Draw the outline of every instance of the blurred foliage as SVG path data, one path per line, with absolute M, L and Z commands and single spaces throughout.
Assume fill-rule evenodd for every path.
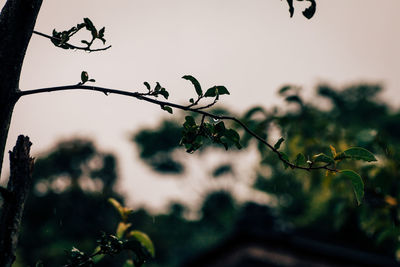
M 303 164 L 321 151 L 325 154 L 335 156 L 336 151 L 343 151 L 351 147 L 363 147 L 373 152 L 379 160 L 377 164 L 368 164 L 343 159 L 341 163 L 343 169 L 358 169 L 365 185 L 364 203 L 359 207 L 348 177 L 324 171 L 285 170 L 281 160 L 261 143 L 255 143 L 261 160 L 257 170 L 257 178 L 253 186 L 272 197 L 271 206 L 279 218 L 298 230 L 319 239 L 336 242 L 368 251 L 380 253 L 393 257 L 400 253 L 399 238 L 399 188 L 399 169 L 400 165 L 398 149 L 400 145 L 399 124 L 400 112 L 392 110 L 387 104 L 379 101 L 377 97 L 382 88 L 377 85 L 362 84 L 349 87 L 342 90 L 336 90 L 326 85 L 322 85 L 317 88 L 317 99 L 309 102 L 302 98 L 300 88 L 288 85 L 279 90 L 279 95 L 287 101 L 288 105 L 283 108 L 272 108 L 267 110 L 262 107 L 255 107 L 247 111 L 240 119 L 254 132 L 273 143 L 277 141 L 276 135 L 284 136 L 285 142 L 277 142 L 289 159 Z M 237 130 L 241 136 L 241 144 L 245 148 L 242 153 L 247 153 L 246 149 L 251 149 L 256 141 L 247 133 L 240 129 L 237 124 L 228 125 Z M 158 153 L 157 141 L 153 139 L 151 144 L 142 141 L 139 145 L 143 151 L 151 146 L 153 156 Z M 231 164 L 215 169 L 214 176 L 229 170 Z M 175 150 L 181 149 L 175 140 L 175 147 L 169 146 L 166 155 L 173 155 Z M 157 129 L 146 129 L 135 136 L 150 131 L 152 135 L 163 134 Z M 180 165 L 185 166 L 184 159 L 180 158 Z M 305 157 L 295 159 L 301 152 Z M 177 123 L 174 134 L 180 129 Z
M 324 85 L 318 87 L 316 100 L 309 102 L 302 98 L 300 89 L 289 85 L 278 92 L 289 104 L 283 108 L 271 108 L 255 107 L 245 112 L 240 118 L 253 131 L 275 144 L 281 135 L 286 140 L 280 144 L 280 148 L 293 162 L 299 153 L 303 153 L 305 159 L 297 159 L 302 163 L 321 151 L 327 155 L 332 155 L 335 149 L 342 151 L 354 146 L 366 148 L 374 153 L 379 161 L 375 164 L 344 160 L 341 164 L 347 168 L 359 170 L 365 184 L 364 203 L 360 206 L 356 206 L 356 198 L 348 180 L 341 176 L 321 171 L 306 171 L 285 169 L 281 161 L 263 145 L 259 144 L 232 122 L 225 126 L 237 130 L 241 136 L 242 153 L 257 150 L 260 161 L 256 168 L 257 176 L 252 186 L 271 197 L 269 209 L 253 203 L 239 204 L 229 191 L 214 191 L 204 196 L 198 220 L 187 220 L 188 207 L 179 203 L 171 203 L 167 214 L 153 215 L 142 209 L 125 214 L 124 223 L 146 233 L 153 241 L 156 253 L 155 259 L 146 263 L 145 266 L 178 266 L 187 259 L 217 243 L 232 232 L 236 225 L 250 229 L 270 229 L 275 216 L 281 228 L 292 228 L 308 237 L 395 257 L 399 250 L 399 174 L 400 112 L 377 100 L 381 87 L 369 85 L 357 85 L 338 91 Z M 17 266 L 32 266 L 40 259 L 45 266 L 60 266 L 66 263 L 66 251 L 76 246 L 82 251 L 93 251 L 102 232 L 118 235 L 124 227 L 120 226 L 117 212 L 106 200 L 111 197 L 123 204 L 123 198 L 114 191 L 117 165 L 112 155 L 99 152 L 91 142 L 86 140 L 73 140 L 60 143 L 54 150 L 37 159 L 34 174 L 34 190 L 27 203 Z M 140 158 L 159 173 L 185 173 L 188 162 L 185 157 L 180 157 L 179 150 L 184 150 L 179 145 L 182 133 L 181 124 L 168 119 L 154 129 L 144 129 L 134 134 L 132 139 L 139 147 Z M 213 179 L 235 173 L 237 162 L 224 162 L 205 174 Z M 104 257 L 97 266 L 121 266 L 129 253 L 120 257 Z M 207 150 L 225 149 L 210 142 L 200 148 L 200 154 Z M 213 109 L 216 114 L 225 114 L 229 111 Z M 202 117 L 190 114 L 198 124 Z M 220 123 L 211 120 L 206 123 Z

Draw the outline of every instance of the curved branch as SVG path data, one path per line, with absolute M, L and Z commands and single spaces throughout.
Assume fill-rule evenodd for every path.
M 108 49 L 112 47 L 111 45 L 107 46 L 107 47 L 95 49 L 91 49 L 90 47 L 81 47 L 73 45 L 69 43 L 65 43 L 70 49 L 74 49 L 87 51 L 92 52 L 103 51 Z M 61 41 L 61 39 L 36 31 L 33 31 L 33 33 L 43 37 L 47 38 L 51 40 Z
M 338 172 L 337 168 L 331 168 L 329 164 L 314 167 L 312 166 L 306 167 L 298 166 L 286 160 L 279 151 L 270 144 L 264 139 L 258 135 L 244 124 L 243 122 L 236 118 L 231 116 L 220 115 L 216 115 L 198 108 L 194 108 L 190 106 L 185 106 L 166 101 L 158 100 L 145 96 L 149 94 L 144 93 L 123 91 L 123 90 L 93 86 L 82 85 L 78 84 L 79 85 L 72 85 L 52 87 L 21 91 L 17 92 L 17 99 L 23 96 L 37 94 L 41 93 L 71 90 L 88 90 L 101 92 L 107 95 L 112 94 L 122 95 L 132 97 L 151 103 L 158 105 L 162 107 L 167 106 L 182 110 L 193 112 L 203 115 L 203 118 L 208 117 L 215 119 L 222 120 L 228 120 L 233 121 L 240 125 L 243 129 L 245 131 L 255 138 L 260 142 L 267 146 L 270 150 L 278 156 L 280 160 L 293 169 L 298 169 L 310 171 L 311 170 L 317 170 L 324 169 L 333 172 Z

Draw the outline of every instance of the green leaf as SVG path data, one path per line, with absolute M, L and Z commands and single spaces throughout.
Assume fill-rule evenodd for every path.
M 204 97 L 218 97 L 219 95 L 230 94 L 226 87 L 222 86 L 214 86 L 210 88 L 209 88 L 204 95 Z
M 218 94 L 221 95 L 226 95 L 224 94 L 230 95 L 229 91 L 227 90 L 225 86 L 215 86 L 218 91 Z
M 187 128 L 191 126 L 195 126 L 196 125 L 194 117 L 190 116 L 186 116 L 185 118 L 185 122 L 183 126 L 186 128 Z
M 204 95 L 204 97 L 213 97 L 217 96 L 218 91 L 216 86 L 213 87 L 208 89 Z
M 138 241 L 147 251 L 151 256 L 152 257 L 154 258 L 155 254 L 155 249 L 153 244 L 151 240 L 148 235 L 140 231 L 134 230 L 136 231 L 131 231 L 128 236 L 130 238 L 132 238 Z
M 313 156 L 313 161 L 316 162 L 322 162 L 326 163 L 333 164 L 335 163 L 334 159 L 330 157 L 323 153 L 318 154 Z
M 221 121 L 215 125 L 214 128 L 215 133 L 222 135 L 224 134 L 226 129 L 223 121 Z
M 194 103 L 194 99 L 192 97 L 191 99 L 190 97 L 189 102 L 193 104 Z
M 110 198 L 109 197 L 108 202 L 111 203 L 121 216 L 122 217 L 124 217 L 125 210 L 123 206 L 115 199 L 114 198 Z
M 284 138 L 282 137 L 275 143 L 274 147 L 276 150 L 280 148 L 281 145 L 284 140 Z
M 240 143 L 240 135 L 235 130 L 231 129 L 227 129 L 224 134 L 225 137 L 229 140 L 233 142 L 238 149 L 241 149 L 242 147 L 242 145 Z
M 81 74 L 81 80 L 82 84 L 86 83 L 88 81 L 89 77 L 87 72 L 86 71 L 82 71 Z
M 339 160 L 348 158 L 350 159 L 354 159 L 366 161 L 368 162 L 377 161 L 377 160 L 373 154 L 369 151 L 363 148 L 359 147 L 352 147 L 336 155 L 335 160 Z
M 306 160 L 305 156 L 301 153 L 299 153 L 296 157 L 296 159 L 294 163 L 297 166 L 301 166 L 306 165 Z
M 171 114 L 173 114 L 173 111 L 171 107 L 167 106 L 161 106 L 161 110 L 162 109 L 166 111 Z
M 288 162 L 290 162 L 289 157 L 283 152 L 279 152 L 282 158 Z M 283 162 L 285 170 L 286 169 L 290 166 L 285 162 Z
M 183 79 L 188 80 L 194 85 L 195 89 L 196 92 L 198 96 L 201 96 L 203 94 L 200 84 L 197 79 L 190 75 L 186 75 L 182 77 Z
M 355 172 L 351 170 L 341 170 L 340 173 L 350 180 L 353 186 L 353 188 L 356 198 L 358 205 L 361 205 L 364 194 L 364 183 L 360 175 Z
M 127 230 L 131 225 L 130 223 L 120 222 L 117 227 L 116 234 L 117 238 L 122 238 Z

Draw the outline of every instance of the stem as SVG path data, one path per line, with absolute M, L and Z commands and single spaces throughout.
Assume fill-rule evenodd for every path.
M 72 49 L 83 50 L 92 52 L 103 51 L 108 49 L 111 48 L 111 45 L 108 46 L 103 48 L 95 49 L 91 49 L 90 46 L 93 43 L 94 39 L 92 39 L 89 46 L 85 47 L 81 47 L 73 45 L 69 43 L 64 43 L 66 44 Z M 51 40 L 54 40 L 61 41 L 61 39 L 36 31 L 33 31 L 33 33 L 43 37 L 47 38 Z
M 166 101 L 163 101 L 147 97 L 147 94 L 136 92 L 131 92 L 115 89 L 93 86 L 82 85 L 78 84 L 79 85 L 71 85 L 52 87 L 21 91 L 18 92 L 17 97 L 18 98 L 23 96 L 49 92 L 72 90 L 85 90 L 98 91 L 103 93 L 107 95 L 109 93 L 137 98 L 138 99 L 161 106 L 169 106 L 178 109 L 197 113 L 203 115 L 203 119 L 207 117 L 220 120 L 228 120 L 236 122 L 238 124 L 248 133 L 266 146 L 279 157 L 279 159 L 293 169 L 300 169 L 309 171 L 312 170 L 325 169 L 334 172 L 338 172 L 338 170 L 334 168 L 329 168 L 330 164 L 314 167 L 310 166 L 308 167 L 296 166 L 295 164 L 291 163 L 283 158 L 282 154 L 264 139 L 258 135 L 253 131 L 246 126 L 243 122 L 236 118 L 231 116 L 217 115 L 208 112 L 198 108 L 194 108 L 191 106 L 185 106 Z

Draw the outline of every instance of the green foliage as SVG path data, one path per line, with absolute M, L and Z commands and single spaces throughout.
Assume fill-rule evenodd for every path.
M 350 179 L 351 183 L 352 183 L 354 192 L 357 200 L 358 205 L 361 205 L 364 194 L 364 183 L 360 175 L 355 172 L 351 170 L 341 170 L 340 173 L 347 178 Z
M 374 155 L 369 151 L 363 148 L 359 147 L 352 147 L 336 155 L 334 159 L 336 160 L 349 159 L 354 159 L 361 160 L 369 162 L 377 161 Z
M 197 150 L 203 145 L 205 140 L 209 140 L 213 143 L 220 144 L 224 146 L 226 150 L 231 146 L 234 145 L 239 149 L 241 148 L 240 140 L 240 136 L 235 130 L 231 129 L 227 129 L 223 121 L 221 121 L 215 124 L 202 121 L 200 125 L 196 124 L 194 117 L 190 116 L 185 116 L 185 122 L 183 125 L 183 131 L 181 140 L 180 144 L 185 146 L 187 152 L 192 153 Z
M 131 225 L 128 221 L 128 217 L 132 211 L 127 208 L 122 206 L 116 199 L 110 198 L 109 201 L 118 212 L 120 215 L 122 220 L 118 225 L 116 232 L 116 235 L 103 233 L 100 239 L 96 241 L 97 245 L 95 251 L 91 254 L 86 254 L 74 247 L 67 254 L 68 258 L 68 262 L 67 266 L 94 266 L 95 262 L 99 262 L 106 255 L 111 256 L 115 256 L 126 250 L 130 251 L 132 255 L 126 260 L 125 265 L 129 265 L 133 261 L 133 266 L 138 267 L 142 266 L 147 261 L 155 257 L 155 250 L 152 242 L 146 234 L 136 230 L 129 231 Z

